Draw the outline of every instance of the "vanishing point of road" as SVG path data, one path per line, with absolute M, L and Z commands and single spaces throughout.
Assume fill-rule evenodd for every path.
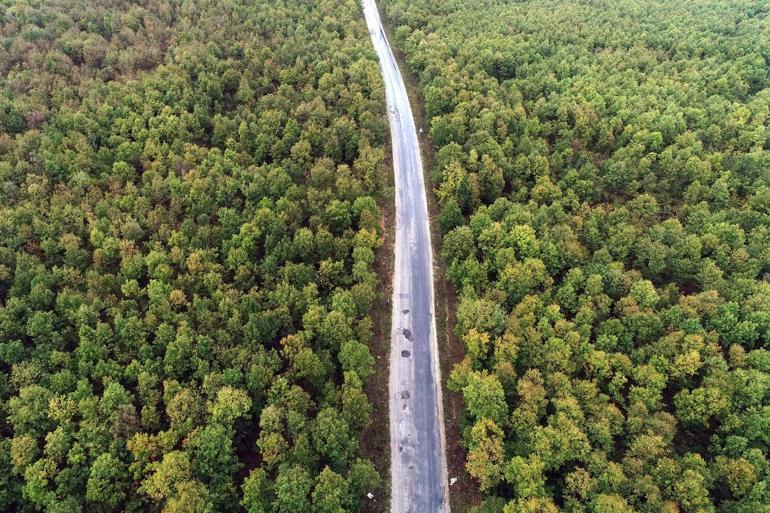
M 374 0 L 362 0 L 365 17 L 379 61 L 386 89 L 386 96 L 392 143 L 396 198 L 395 271 L 393 281 L 391 342 L 389 390 L 391 461 L 391 513 L 449 513 L 440 374 L 434 312 L 433 262 L 426 194 L 423 178 L 423 170 L 415 124 L 405 86 L 395 59 L 384 32 Z

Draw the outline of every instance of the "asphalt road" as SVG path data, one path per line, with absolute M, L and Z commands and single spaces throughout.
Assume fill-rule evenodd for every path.
M 422 164 L 415 125 L 405 86 L 383 29 L 374 0 L 362 0 L 365 17 L 379 61 L 386 88 L 386 96 L 392 143 L 396 196 L 395 276 L 393 281 L 391 349 L 389 387 L 391 458 L 391 513 L 449 513 L 447 477 L 439 366 L 434 309 L 432 250 Z

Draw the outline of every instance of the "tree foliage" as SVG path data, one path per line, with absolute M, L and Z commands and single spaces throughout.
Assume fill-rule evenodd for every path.
M 569 2 L 561 1 L 383 0 L 387 17 L 396 27 L 397 42 L 418 77 L 437 160 L 431 174 L 442 211 L 438 221 L 444 234 L 443 256 L 459 293 L 456 330 L 468 356 L 450 376 L 450 385 L 465 396 L 467 467 L 488 498 L 479 512 L 627 512 L 736 513 L 768 511 L 770 483 L 768 459 L 770 312 L 770 211 L 768 205 L 770 186 L 770 45 L 767 3 L 757 0 L 660 2 L 637 0 Z
M 364 384 L 373 371 L 371 308 L 380 288 L 373 257 L 381 242 L 380 209 L 387 129 L 382 81 L 357 2 L 159 0 L 152 2 L 77 0 L 42 2 L 7 0 L 0 5 L 0 511 L 86 512 L 119 511 L 294 513 L 301 511 L 357 511 L 380 479 L 371 463 L 359 457 L 358 434 L 372 419 Z

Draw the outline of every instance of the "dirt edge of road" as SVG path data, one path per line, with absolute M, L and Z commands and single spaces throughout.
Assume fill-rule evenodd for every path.
M 390 476 L 391 456 L 389 420 L 389 379 L 391 343 L 391 311 L 392 281 L 394 269 L 395 219 L 395 196 L 392 155 L 392 142 L 390 138 L 390 131 L 387 131 L 387 143 L 384 148 L 385 156 L 383 168 L 384 182 L 384 191 L 382 197 L 377 200 L 381 210 L 381 224 L 383 231 L 383 243 L 375 253 L 375 270 L 379 278 L 380 292 L 372 310 L 373 331 L 374 335 L 369 347 L 371 353 L 375 360 L 375 372 L 365 386 L 365 392 L 372 406 L 372 422 L 359 436 L 362 457 L 372 460 L 381 478 L 381 484 L 378 490 L 373 491 L 374 499 L 365 498 L 364 513 L 388 513 L 390 509 L 390 498 L 391 480 Z
M 441 257 L 442 243 L 441 233 L 436 220 L 439 214 L 439 209 L 429 174 L 435 165 L 433 145 L 427 134 L 426 118 L 417 78 L 406 63 L 404 54 L 397 45 L 394 30 L 385 10 L 381 9 L 380 14 L 384 29 L 396 59 L 407 90 L 415 123 L 423 132 L 418 134 L 423 165 L 425 186 L 427 198 L 434 258 L 434 292 L 437 339 L 441 370 L 447 469 L 449 479 L 457 478 L 455 484 L 449 487 L 451 513 L 467 513 L 472 506 L 479 505 L 482 499 L 475 482 L 465 471 L 466 451 L 462 444 L 462 422 L 464 411 L 462 395 L 447 389 L 446 383 L 453 367 L 463 359 L 465 353 L 461 342 L 454 334 L 457 300 L 456 291 L 448 279 L 445 266 Z M 389 246 L 392 250 L 392 239 Z M 393 289 L 388 288 L 387 294 Z

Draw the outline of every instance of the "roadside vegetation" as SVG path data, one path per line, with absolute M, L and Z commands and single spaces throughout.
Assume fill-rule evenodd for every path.
M 380 481 L 372 463 L 360 457 L 358 435 L 371 421 L 371 406 L 362 388 L 373 372 L 371 310 L 380 285 L 372 263 L 381 241 L 380 211 L 387 126 L 380 73 L 357 1 L 209 1 L 3 0 L 0 4 L 0 510 L 21 512 L 320 513 L 357 512 Z
M 458 291 L 457 334 L 465 345 L 466 359 L 453 370 L 447 385 L 463 394 L 466 412 L 464 436 L 468 469 L 487 499 L 476 510 L 481 513 L 749 513 L 770 511 L 770 199 L 770 22 L 767 3 L 753 0 L 698 2 L 538 0 L 517 2 L 461 0 L 382 0 L 386 16 L 396 29 L 397 43 L 418 78 L 436 154 L 432 177 L 441 212 L 439 218 L 448 273 Z

